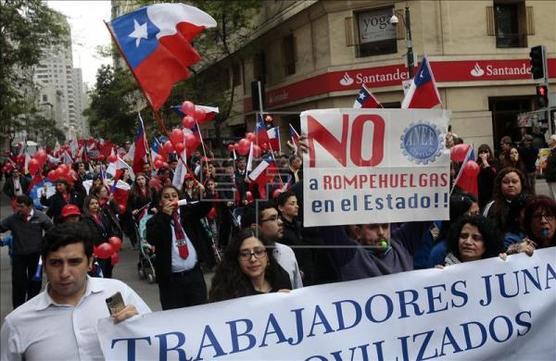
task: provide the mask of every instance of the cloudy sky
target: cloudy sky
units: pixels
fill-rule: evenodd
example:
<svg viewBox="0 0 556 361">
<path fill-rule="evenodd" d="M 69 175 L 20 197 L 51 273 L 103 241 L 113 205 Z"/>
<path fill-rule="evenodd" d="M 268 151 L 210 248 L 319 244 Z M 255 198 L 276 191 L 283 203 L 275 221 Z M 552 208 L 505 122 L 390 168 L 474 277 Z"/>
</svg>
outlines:
<svg viewBox="0 0 556 361">
<path fill-rule="evenodd" d="M 105 46 L 111 43 L 110 35 L 103 21 L 103 20 L 110 21 L 110 0 L 86 1 L 75 1 L 71 0 L 59 1 L 47 1 L 48 6 L 62 13 L 67 16 L 71 29 L 73 57 L 73 63 L 74 67 L 82 68 L 83 74 L 83 81 L 93 86 L 95 82 L 97 69 L 103 64 L 111 64 L 111 59 L 101 57 L 96 50 L 97 46 Z"/>
</svg>

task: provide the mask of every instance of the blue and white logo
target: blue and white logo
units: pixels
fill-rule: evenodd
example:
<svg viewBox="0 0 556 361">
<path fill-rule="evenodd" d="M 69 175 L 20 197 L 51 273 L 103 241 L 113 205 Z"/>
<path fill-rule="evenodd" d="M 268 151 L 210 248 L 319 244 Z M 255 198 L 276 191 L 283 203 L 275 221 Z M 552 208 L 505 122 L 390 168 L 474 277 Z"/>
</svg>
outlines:
<svg viewBox="0 0 556 361">
<path fill-rule="evenodd" d="M 405 129 L 401 138 L 401 148 L 403 153 L 409 160 L 418 164 L 427 164 L 435 161 L 437 157 L 441 155 L 443 145 L 441 132 L 435 125 L 427 122 L 418 122 L 416 123 L 412 123 L 409 127 Z"/>
</svg>

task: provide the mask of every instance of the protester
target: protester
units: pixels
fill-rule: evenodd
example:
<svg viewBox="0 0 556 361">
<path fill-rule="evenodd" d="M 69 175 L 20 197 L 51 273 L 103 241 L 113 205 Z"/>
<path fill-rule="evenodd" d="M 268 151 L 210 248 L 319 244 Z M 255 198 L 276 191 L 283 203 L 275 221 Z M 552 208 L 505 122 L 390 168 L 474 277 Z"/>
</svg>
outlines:
<svg viewBox="0 0 556 361">
<path fill-rule="evenodd" d="M 0 232 L 12 231 L 11 232 L 13 238 L 11 248 L 11 261 L 12 270 L 11 274 L 12 286 L 12 304 L 14 309 L 16 308 L 39 293 L 41 286 L 41 275 L 40 270 L 37 270 L 40 255 L 41 243 L 43 233 L 52 227 L 52 223 L 48 217 L 40 211 L 33 209 L 33 203 L 30 197 L 26 195 L 18 195 L 15 199 L 15 213 L 5 218 L 0 221 Z M 34 279 L 38 272 L 38 279 Z"/>
<path fill-rule="evenodd" d="M 48 207 L 46 214 L 53 219 L 54 223 L 58 222 L 63 207 L 67 204 L 73 204 L 81 208 L 83 203 L 84 196 L 71 188 L 70 184 L 65 179 L 59 179 L 55 181 L 56 193 L 48 198 L 46 196 L 46 185 L 44 186 L 40 200 L 41 204 Z"/>
<path fill-rule="evenodd" d="M 444 261 L 445 266 L 497 256 L 503 251 L 503 247 L 501 239 L 496 229 L 486 217 L 479 215 L 466 215 L 458 220 L 452 227 L 448 235 L 448 253 Z"/>
<path fill-rule="evenodd" d="M 241 220 L 241 226 L 244 228 L 251 228 L 256 231 L 257 237 L 263 241 L 272 245 L 274 257 L 280 265 L 289 275 L 292 286 L 294 289 L 303 287 L 302 279 L 298 263 L 294 251 L 288 246 L 279 242 L 283 237 L 283 223 L 279 216 L 278 212 L 271 202 L 265 201 L 259 201 L 255 204 L 250 205 L 246 208 Z"/>
<path fill-rule="evenodd" d="M 288 173 L 289 177 L 288 176 L 290 185 L 291 184 L 299 182 L 303 177 L 302 160 L 301 156 L 295 154 L 289 157 L 289 169 Z"/>
<path fill-rule="evenodd" d="M 547 159 L 547 165 L 545 171 L 546 183 L 547 181 L 553 199 L 556 199 L 556 135 L 554 134 L 550 136 L 548 143 L 550 149 L 550 153 Z"/>
<path fill-rule="evenodd" d="M 305 286 L 314 284 L 315 275 L 314 258 L 313 251 L 305 241 L 302 236 L 302 230 L 303 226 L 298 218 L 299 212 L 299 208 L 296 195 L 289 191 L 280 193 L 276 199 L 276 205 L 279 211 L 283 226 L 283 236 L 280 240 L 280 242 L 292 248 L 294 252 L 299 265 L 303 283 Z"/>
<path fill-rule="evenodd" d="M 538 157 L 539 150 L 532 145 L 533 141 L 533 136 L 528 134 L 523 136 L 522 143 L 521 147 L 519 147 L 519 154 L 524 164 L 525 172 L 530 189 L 535 189 L 536 171 L 536 164 Z"/>
<path fill-rule="evenodd" d="M 155 247 L 155 266 L 159 289 L 160 301 L 163 310 L 192 306 L 207 302 L 207 289 L 199 262 L 204 261 L 211 256 L 210 246 L 203 242 L 195 227 L 194 222 L 207 215 L 212 206 L 211 202 L 204 202 L 190 203 L 186 205 L 178 206 L 179 193 L 176 187 L 170 185 L 163 187 L 159 204 L 159 210 L 147 223 L 147 241 Z"/>
<path fill-rule="evenodd" d="M 510 154 L 509 154 L 513 144 L 513 142 L 510 136 L 505 136 L 501 138 L 500 143 L 500 151 L 498 159 L 500 165 L 504 164 L 505 162 L 509 160 L 510 156 Z"/>
<path fill-rule="evenodd" d="M 519 154 L 518 148 L 512 146 L 509 152 L 509 158 L 505 158 L 503 162 L 501 163 L 500 168 L 509 168 L 507 167 L 519 169 L 522 173 L 526 174 L 526 170 L 525 165 L 520 157 L 520 152 Z"/>
<path fill-rule="evenodd" d="M 515 168 L 504 168 L 496 175 L 494 189 L 493 200 L 485 208 L 483 212 L 484 216 L 488 217 L 503 234 L 514 231 L 513 227 L 519 225 L 519 222 L 516 223 L 516 218 L 519 217 L 521 209 L 524 205 L 525 200 L 532 194 L 529 188 L 524 174 L 519 170 Z"/>
<path fill-rule="evenodd" d="M 114 235 L 120 238 L 124 237 L 123 236 L 123 231 L 119 217 L 120 209 L 119 205 L 115 199 L 113 194 L 106 185 L 101 185 L 101 186 L 93 188 L 92 192 L 92 196 L 98 200 L 100 207 L 100 211 L 107 220 L 111 222 L 110 226 L 112 230 Z"/>
<path fill-rule="evenodd" d="M 88 225 L 90 229 L 96 231 L 90 236 L 95 246 L 100 246 L 101 244 L 109 242 L 110 237 L 115 236 L 120 237 L 117 229 L 115 229 L 113 222 L 110 220 L 108 215 L 102 211 L 99 200 L 93 196 L 88 196 L 84 202 L 84 223 Z M 112 278 L 113 265 L 110 257 L 105 259 L 97 259 L 98 263 L 102 271 L 103 277 L 108 278 Z"/>
<path fill-rule="evenodd" d="M 188 173 L 184 176 L 184 181 L 182 187 L 182 193 L 184 197 L 188 202 L 199 201 L 201 197 L 201 193 L 204 191 L 204 187 L 198 182 L 192 174 Z"/>
<path fill-rule="evenodd" d="M 10 173 L 10 177 L 7 177 L 5 182 L 3 188 L 4 193 L 13 201 L 17 196 L 22 195 L 28 195 L 30 181 L 26 177 L 21 174 L 17 168 L 14 168 Z"/>
<path fill-rule="evenodd" d="M 261 294 L 291 289 L 291 283 L 288 274 L 278 263 L 274 257 L 269 244 L 265 244 L 257 237 L 252 229 L 244 229 L 232 240 L 226 249 L 223 259 L 216 270 L 209 295 L 210 302 L 214 302 L 251 295 Z"/>
<path fill-rule="evenodd" d="M 110 316 L 105 300 L 120 291 L 125 304 L 124 308 L 111 316 L 116 324 L 138 314 L 150 313 L 150 309 L 134 291 L 121 281 L 88 277 L 87 273 L 92 267 L 92 243 L 83 229 L 84 225 L 80 223 L 65 223 L 52 228 L 43 239 L 41 254 L 48 282 L 46 290 L 12 312 L 6 317 L 0 332 L 0 360 L 69 360 L 90 359 L 99 360 L 104 359 L 98 338 L 97 324 L 99 320 Z"/>
<path fill-rule="evenodd" d="M 78 222 L 81 220 L 81 216 L 82 216 L 79 208 L 75 205 L 71 204 L 68 204 L 63 207 L 61 212 L 60 223 L 69 222 Z"/>
<path fill-rule="evenodd" d="M 536 244 L 536 248 L 542 248 L 556 246 L 556 201 L 546 196 L 535 196 L 528 202 L 523 211 L 523 228 L 528 238 Z"/>
<path fill-rule="evenodd" d="M 132 213 L 130 214 L 137 219 L 143 211 L 147 211 L 152 214 L 156 213 L 157 197 L 156 191 L 147 185 L 147 178 L 144 173 L 137 173 L 135 180 L 130 190 L 127 205 L 127 210 Z"/>
<path fill-rule="evenodd" d="M 496 167 L 494 163 L 494 156 L 490 147 L 486 144 L 481 144 L 478 149 L 478 153 L 477 164 L 479 165 L 480 169 L 477 180 L 478 186 L 478 203 L 481 210 L 485 207 L 487 203 L 491 201 L 494 187 L 494 180 L 496 176 Z"/>
</svg>

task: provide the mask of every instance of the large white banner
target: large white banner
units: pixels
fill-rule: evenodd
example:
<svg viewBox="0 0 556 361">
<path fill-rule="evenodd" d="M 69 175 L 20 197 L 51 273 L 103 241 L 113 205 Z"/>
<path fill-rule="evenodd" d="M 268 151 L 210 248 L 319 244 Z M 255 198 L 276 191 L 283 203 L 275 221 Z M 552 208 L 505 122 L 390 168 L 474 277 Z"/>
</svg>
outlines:
<svg viewBox="0 0 556 361">
<path fill-rule="evenodd" d="M 435 359 L 448 360 L 556 360 L 556 308 L 556 247 L 537 251 L 531 258 L 523 254 L 508 257 L 507 261 L 495 258 L 438 269 L 421 270 L 374 278 L 297 289 L 291 292 L 253 296 L 212 304 L 149 314 L 114 325 L 110 319 L 99 320 L 99 337 L 106 360 L 300 360 L 311 361 L 354 360 L 399 361 Z"/>
<path fill-rule="evenodd" d="M 444 110 L 357 109 L 326 109 L 322 110 L 311 110 L 301 113 L 301 128 L 308 138 L 309 151 L 304 158 L 304 226 L 399 222 L 449 219 L 449 174 L 450 156 L 444 145 L 448 121 L 448 112 Z"/>
</svg>

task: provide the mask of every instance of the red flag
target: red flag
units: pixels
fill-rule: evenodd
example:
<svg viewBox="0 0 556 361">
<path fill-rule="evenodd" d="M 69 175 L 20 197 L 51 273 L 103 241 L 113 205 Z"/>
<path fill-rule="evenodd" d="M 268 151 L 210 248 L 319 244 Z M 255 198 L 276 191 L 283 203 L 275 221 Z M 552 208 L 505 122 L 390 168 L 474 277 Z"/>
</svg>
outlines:
<svg viewBox="0 0 556 361">
<path fill-rule="evenodd" d="M 358 96 L 354 103 L 353 108 L 382 108 L 381 103 L 377 100 L 366 86 L 362 83 L 362 87 L 358 94 Z"/>
<path fill-rule="evenodd" d="M 197 63 L 201 58 L 191 44 L 194 38 L 204 29 L 216 26 L 216 21 L 208 14 L 192 6 L 177 3 L 175 4 L 156 4 L 144 7 L 115 19 L 107 24 L 112 35 L 127 63 L 154 110 L 158 110 L 166 100 L 176 82 L 187 79 L 190 75 L 187 69 L 190 65 Z"/>
<path fill-rule="evenodd" d="M 134 173 L 142 172 L 143 166 L 147 159 L 147 146 L 145 142 L 144 130 L 141 122 L 140 121 L 137 129 L 134 146 L 133 169 Z"/>
</svg>

